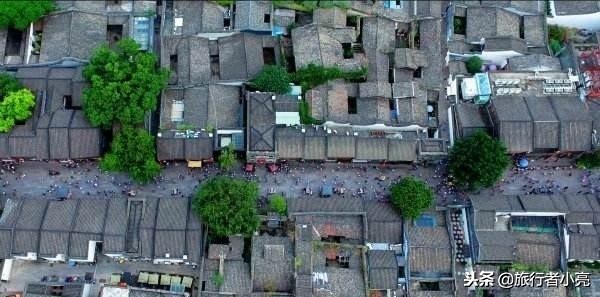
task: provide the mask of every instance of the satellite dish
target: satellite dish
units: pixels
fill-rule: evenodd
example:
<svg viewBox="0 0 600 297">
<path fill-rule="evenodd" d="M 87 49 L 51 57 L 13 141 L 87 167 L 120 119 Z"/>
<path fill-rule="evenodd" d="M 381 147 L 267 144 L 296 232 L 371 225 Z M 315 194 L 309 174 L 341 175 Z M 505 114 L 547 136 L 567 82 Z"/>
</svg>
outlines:
<svg viewBox="0 0 600 297">
<path fill-rule="evenodd" d="M 429 105 L 427 107 L 427 112 L 430 113 L 434 111 L 434 110 L 433 106 Z"/>
</svg>

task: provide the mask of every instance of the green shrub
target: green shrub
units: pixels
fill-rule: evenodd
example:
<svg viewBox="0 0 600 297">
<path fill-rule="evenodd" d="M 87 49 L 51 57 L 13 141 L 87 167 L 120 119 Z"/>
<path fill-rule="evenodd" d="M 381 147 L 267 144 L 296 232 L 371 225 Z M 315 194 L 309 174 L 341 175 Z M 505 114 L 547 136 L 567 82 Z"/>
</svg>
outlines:
<svg viewBox="0 0 600 297">
<path fill-rule="evenodd" d="M 365 78 L 367 73 L 367 69 L 363 68 L 358 70 L 348 71 L 344 71 L 337 67 L 326 67 L 314 64 L 310 64 L 305 67 L 298 70 L 294 73 L 291 76 L 293 82 L 302 86 L 303 90 L 307 90 L 326 83 L 331 80 L 339 79 L 343 79 L 351 81 L 358 81 Z"/>
<path fill-rule="evenodd" d="M 466 67 L 468 72 L 472 74 L 478 73 L 481 72 L 481 68 L 483 64 L 483 63 L 480 57 L 476 56 L 471 56 L 466 62 Z"/>
<path fill-rule="evenodd" d="M 270 211 L 272 211 L 276 212 L 281 215 L 286 215 L 287 213 L 287 203 L 285 199 L 282 195 L 278 194 L 276 194 L 271 197 L 269 201 L 269 207 Z"/>
<path fill-rule="evenodd" d="M 290 76 L 287 72 L 286 69 L 280 66 L 272 65 L 265 65 L 261 71 L 251 80 L 249 84 L 253 87 L 260 91 L 265 92 L 273 92 L 279 94 L 283 94 L 288 93 L 291 89 L 290 83 L 291 81 Z"/>
<path fill-rule="evenodd" d="M 17 121 L 24 121 L 31 117 L 33 108 L 35 105 L 35 98 L 32 92 L 27 89 L 23 89 L 9 93 L 6 97 L 2 98 L 2 102 L 0 102 L 0 132 L 4 133 L 8 132 L 13 128 Z"/>
<path fill-rule="evenodd" d="M 578 168 L 587 169 L 591 169 L 600 167 L 600 151 L 597 150 L 597 151 L 585 153 L 579 157 L 576 161 L 576 164 Z"/>
<path fill-rule="evenodd" d="M 303 99 L 298 103 L 299 105 L 299 110 L 300 120 L 302 124 L 310 125 L 315 124 L 320 124 L 318 120 L 314 119 L 311 115 L 310 111 L 310 107 L 307 101 Z"/>
<path fill-rule="evenodd" d="M 218 288 L 219 288 L 223 285 L 224 281 L 224 276 L 221 274 L 217 272 L 216 271 L 212 278 L 213 284 Z"/>
</svg>

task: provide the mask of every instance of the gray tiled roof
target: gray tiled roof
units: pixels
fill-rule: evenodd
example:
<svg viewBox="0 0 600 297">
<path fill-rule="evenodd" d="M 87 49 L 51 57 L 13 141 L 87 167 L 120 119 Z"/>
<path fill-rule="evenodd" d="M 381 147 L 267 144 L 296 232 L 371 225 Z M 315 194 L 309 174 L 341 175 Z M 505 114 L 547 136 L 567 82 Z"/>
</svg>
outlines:
<svg viewBox="0 0 600 297">
<path fill-rule="evenodd" d="M 292 290 L 293 286 L 293 274 L 294 268 L 293 263 L 294 255 L 293 246 L 290 238 L 284 237 L 258 236 L 252 237 L 251 268 L 253 277 L 252 284 L 253 291 L 266 291 L 269 286 L 273 286 L 276 292 L 287 292 Z"/>
<path fill-rule="evenodd" d="M 0 157 L 21 157 L 43 159 L 71 159 L 92 158 L 100 156 L 101 134 L 99 129 L 91 127 L 80 110 L 65 110 L 63 104 L 63 96 L 72 96 L 74 106 L 81 105 L 81 88 L 75 87 L 81 85 L 81 79 L 82 64 L 68 59 L 65 59 L 48 64 L 30 65 L 18 68 L 15 76 L 24 85 L 38 95 L 35 115 L 23 125 L 15 126 L 8 137 L 7 143 L 4 133 L 0 145 Z M 42 98 L 41 94 L 45 94 L 44 101 L 45 105 L 42 109 Z"/>
<path fill-rule="evenodd" d="M 395 46 L 395 22 L 389 19 L 381 17 L 365 17 L 361 19 L 362 23 L 362 42 L 366 52 L 370 52 L 393 53 Z"/>
<path fill-rule="evenodd" d="M 338 66 L 344 61 L 342 43 L 353 43 L 356 39 L 356 33 L 353 28 L 328 28 L 314 24 L 310 24 L 292 29 L 293 54 L 294 54 L 296 68 L 303 68 L 310 64 L 322 65 L 327 67 Z"/>
<path fill-rule="evenodd" d="M 78 200 L 70 199 L 63 201 L 49 201 L 47 207 L 46 212 L 42 226 L 42 230 L 57 231 L 70 231 L 72 226 L 72 221 L 77 209 L 77 204 Z"/>
<path fill-rule="evenodd" d="M 546 16 L 539 14 L 541 15 L 529 15 L 523 16 L 524 38 L 528 45 L 532 46 L 545 47 L 547 43 L 546 38 L 547 37 L 546 30 Z"/>
<path fill-rule="evenodd" d="M 586 151 L 591 149 L 592 119 L 584 102 L 575 97 L 562 98 L 554 97 L 555 98 L 550 98 L 550 100 L 558 118 L 561 122 L 560 135 L 560 145 L 559 149 L 563 151 Z"/>
<path fill-rule="evenodd" d="M 600 11 L 600 3 L 596 0 L 589 0 L 587 1 L 578 1 L 574 2 L 570 1 L 556 1 L 555 5 L 556 15 L 575 15 L 595 13 Z"/>
<path fill-rule="evenodd" d="M 368 226 L 368 231 L 367 238 L 369 242 L 398 244 L 403 242 L 403 225 L 402 218 L 397 210 L 389 203 L 373 202 L 365 202 L 364 206 L 366 211 Z"/>
<path fill-rule="evenodd" d="M 528 264 L 542 264 L 546 265 L 553 270 L 558 269 L 560 265 L 561 251 L 560 241 L 556 234 L 536 233 L 512 232 L 517 236 L 516 255 L 516 261 Z"/>
<path fill-rule="evenodd" d="M 160 199 L 158 207 L 158 214 L 156 220 L 156 229 L 185 229 L 186 225 L 186 220 L 181 220 L 181 218 L 186 218 L 188 214 L 188 209 L 189 201 L 186 199 Z"/>
<path fill-rule="evenodd" d="M 516 240 L 511 232 L 507 231 L 477 231 L 477 237 L 479 244 L 479 256 L 478 261 L 483 262 L 512 262 L 515 258 L 514 254 L 516 246 Z"/>
<path fill-rule="evenodd" d="M 261 31 L 271 31 L 271 22 L 264 22 L 264 15 L 268 14 L 272 15 L 273 11 L 271 1 L 241 1 L 236 4 L 235 27 L 240 30 Z"/>
<path fill-rule="evenodd" d="M 358 199 L 330 198 L 327 199 L 314 198 L 305 198 L 301 199 L 288 199 L 288 213 L 292 214 L 296 213 L 311 212 L 345 212 L 360 213 L 364 211 L 363 203 Z"/>
<path fill-rule="evenodd" d="M 441 44 L 442 40 L 445 40 L 442 30 L 442 20 L 438 18 L 430 19 L 421 20 L 419 23 L 420 47 L 425 50 L 426 55 L 428 59 L 428 65 L 423 68 L 422 75 L 423 82 L 427 88 L 439 89 L 439 88 L 442 83 L 442 75 L 443 77 L 442 65 L 446 62 L 442 59 L 441 50 Z"/>
<path fill-rule="evenodd" d="M 396 259 L 395 252 L 391 250 L 370 250 L 368 253 L 368 261 L 369 269 L 386 268 L 392 268 L 397 269 L 398 265 Z"/>
<path fill-rule="evenodd" d="M 166 67 L 170 67 L 171 57 L 176 55 L 177 59 L 177 69 L 172 71 L 171 76 L 171 83 L 176 83 L 182 85 L 198 83 L 205 83 L 211 81 L 210 57 L 209 48 L 209 40 L 205 38 L 193 36 L 163 36 L 161 43 L 161 66 Z M 196 1 L 199 3 L 204 3 L 204 1 Z M 188 1 L 178 1 L 177 3 Z"/>
<path fill-rule="evenodd" d="M 399 68 L 409 68 L 415 70 L 419 67 L 423 67 L 428 65 L 428 58 L 423 50 L 418 50 L 406 48 L 396 48 L 394 54 L 394 67 Z"/>
<path fill-rule="evenodd" d="M 408 232 L 410 249 L 409 256 L 411 274 L 428 275 L 431 273 L 435 274 L 452 275 L 452 257 L 450 241 L 446 227 L 422 227 L 410 226 Z"/>
<path fill-rule="evenodd" d="M 190 138 L 186 139 L 182 138 L 172 138 L 172 136 L 163 132 L 163 137 L 157 137 L 157 158 L 160 160 L 206 160 L 212 158 L 214 149 L 213 138 L 209 138 L 208 136 L 201 136 L 198 138 Z"/>
<path fill-rule="evenodd" d="M 143 200 L 107 199 L 69 199 L 62 201 L 29 198 L 25 199 L 8 199 L 3 215 L 0 219 L 0 239 L 6 239 L 6 242 L 0 243 L 0 255 L 20 255 L 30 252 L 35 252 L 43 256 L 53 257 L 62 253 L 68 258 L 87 258 L 89 241 L 103 241 L 103 252 L 119 254 L 130 252 L 134 255 L 144 256 L 149 258 L 163 257 L 168 253 L 174 258 L 181 258 L 187 254 L 188 261 L 198 263 L 202 253 L 202 234 L 201 225 L 197 217 L 188 210 L 189 199 L 171 198 L 166 199 L 147 198 Z M 136 223 L 130 215 L 140 215 L 142 202 L 146 205 L 138 230 L 130 223 Z M 132 229 L 132 234 L 139 234 L 139 238 L 129 238 L 128 228 Z M 30 222 L 19 222 L 16 217 L 25 219 L 32 215 Z M 130 205 L 131 201 L 131 213 L 127 213 Z M 29 215 L 18 216 L 25 212 Z"/>
<path fill-rule="evenodd" d="M 496 37 L 489 37 L 485 39 L 485 44 L 484 51 L 514 51 L 520 53 L 527 53 L 527 43 L 522 39 L 516 37 L 506 36 L 500 36 Z"/>
<path fill-rule="evenodd" d="M 569 259 L 588 260 L 596 260 L 600 259 L 600 240 L 597 234 L 593 234 L 589 235 L 585 234 L 570 234 L 569 241 Z"/>
<path fill-rule="evenodd" d="M 500 36 L 506 36 L 519 37 L 520 16 L 518 14 L 496 7 L 469 7 L 467 10 L 467 24 L 466 33 L 467 41 L 472 42 L 479 42 L 481 37 L 486 38 Z"/>
<path fill-rule="evenodd" d="M 84 59 L 89 59 L 94 49 L 106 41 L 106 34 L 107 18 L 105 15 L 78 11 L 68 11 L 50 15 L 44 18 L 44 23 L 41 52 L 40 57 L 40 62 L 45 62 L 57 60 L 64 57 L 72 57 Z"/>
</svg>

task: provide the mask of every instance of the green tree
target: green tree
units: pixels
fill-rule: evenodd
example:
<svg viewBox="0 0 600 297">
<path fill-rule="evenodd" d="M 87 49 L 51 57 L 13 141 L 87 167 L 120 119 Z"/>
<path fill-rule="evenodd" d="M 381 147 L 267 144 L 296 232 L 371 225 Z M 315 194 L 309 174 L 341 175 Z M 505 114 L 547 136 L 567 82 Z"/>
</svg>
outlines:
<svg viewBox="0 0 600 297">
<path fill-rule="evenodd" d="M 194 211 L 203 221 L 209 228 L 210 232 L 217 237 L 225 237 L 230 235 L 241 234 L 248 236 L 252 235 L 257 228 L 259 223 L 257 215 L 256 203 L 259 192 L 258 185 L 254 182 L 222 176 L 217 176 L 201 184 L 200 188 L 196 194 L 192 203 L 192 207 Z"/>
<path fill-rule="evenodd" d="M 21 83 L 13 76 L 6 74 L 0 74 L 0 100 L 7 96 L 10 92 L 14 92 L 23 89 L 23 87 Z"/>
<path fill-rule="evenodd" d="M 220 154 L 218 159 L 218 163 L 220 168 L 225 171 L 229 171 L 232 169 L 236 162 L 236 157 L 233 145 L 230 144 L 222 150 Z"/>
<path fill-rule="evenodd" d="M 283 94 L 288 93 L 291 89 L 290 83 L 291 81 L 290 76 L 287 72 L 286 69 L 280 66 L 272 65 L 265 65 L 261 71 L 250 81 L 250 85 L 260 91 L 267 92 L 273 92 L 279 94 Z"/>
<path fill-rule="evenodd" d="M 553 55 L 557 55 L 560 51 L 562 49 L 562 45 L 561 44 L 558 40 L 554 39 L 551 39 L 549 45 Z"/>
<path fill-rule="evenodd" d="M 21 0 L 16 1 L 10 0 L 5 0 L 0 2 L 0 28 L 15 28 L 21 30 L 26 29 L 30 23 L 39 19 L 43 16 L 54 10 L 54 4 L 52 0 L 37 0 L 33 1 Z"/>
<path fill-rule="evenodd" d="M 7 96 L 3 98 L 2 102 L 0 104 L 0 132 L 5 133 L 11 130 L 17 121 L 21 121 L 26 120 L 32 116 L 32 109 L 35 105 L 35 98 L 32 92 L 27 89 L 22 89 L 17 91 L 9 92 Z"/>
<path fill-rule="evenodd" d="M 466 67 L 468 72 L 472 74 L 474 74 L 480 72 L 481 72 L 481 68 L 483 63 L 480 57 L 476 56 L 471 56 L 466 62 Z"/>
<path fill-rule="evenodd" d="M 473 135 L 467 138 L 457 141 L 449 153 L 449 172 L 452 176 L 457 184 L 472 190 L 478 189 L 482 187 L 490 187 L 499 180 L 510 161 L 508 156 L 506 148 L 502 142 L 489 136 L 488 134 L 482 131 L 478 131 Z"/>
<path fill-rule="evenodd" d="M 270 211 L 272 211 L 276 212 L 281 215 L 286 215 L 287 211 L 287 203 L 284 197 L 280 194 L 276 194 L 272 196 L 271 195 L 269 202 L 269 207 Z"/>
<path fill-rule="evenodd" d="M 140 51 L 139 46 L 133 39 L 121 39 L 114 50 L 105 45 L 97 49 L 84 71 L 84 76 L 92 84 L 84 91 L 83 102 L 83 107 L 87 117 L 93 126 L 109 128 L 116 122 L 126 125 L 137 125 L 143 123 L 144 117 L 148 111 L 157 109 L 157 97 L 166 85 L 168 78 L 168 70 L 157 67 L 157 58 L 151 53 Z"/>
<path fill-rule="evenodd" d="M 156 160 L 155 151 L 154 138 L 148 132 L 143 129 L 138 128 L 124 127 L 117 135 L 111 144 L 111 150 L 105 155 L 100 164 L 103 170 L 111 171 L 128 172 L 131 177 L 136 181 L 142 183 L 148 182 L 160 173 L 160 166 Z"/>
<path fill-rule="evenodd" d="M 429 186 L 425 183 L 412 177 L 405 177 L 391 186 L 391 201 L 394 206 L 399 209 L 404 217 L 411 219 L 417 218 L 423 211 L 431 206 L 433 201 L 433 194 Z"/>
</svg>

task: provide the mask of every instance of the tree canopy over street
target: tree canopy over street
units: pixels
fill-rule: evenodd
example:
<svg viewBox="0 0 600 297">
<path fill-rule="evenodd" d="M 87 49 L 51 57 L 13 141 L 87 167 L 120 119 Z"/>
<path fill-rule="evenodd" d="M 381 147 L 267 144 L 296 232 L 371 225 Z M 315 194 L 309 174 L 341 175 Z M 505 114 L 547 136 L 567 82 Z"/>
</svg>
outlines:
<svg viewBox="0 0 600 297">
<path fill-rule="evenodd" d="M 259 192 L 258 185 L 254 182 L 222 176 L 217 176 L 202 183 L 192 202 L 192 206 L 195 213 L 201 217 L 203 222 L 207 224 L 211 233 L 218 237 L 224 237 L 236 234 L 242 234 L 249 237 L 257 228 L 259 223 L 257 215 L 256 203 Z"/>
<path fill-rule="evenodd" d="M 117 135 L 111 144 L 111 149 L 103 158 L 101 162 L 101 169 L 109 171 L 113 171 L 128 172 L 135 181 L 142 183 L 148 182 L 160 172 L 160 166 L 156 160 L 155 151 L 154 138 L 148 132 L 143 129 L 139 128 L 124 127 Z"/>
<path fill-rule="evenodd" d="M 114 50 L 106 46 L 98 48 L 84 70 L 84 76 L 92 84 L 84 92 L 83 107 L 87 117 L 92 125 L 98 127 L 109 128 L 116 122 L 126 125 L 137 125 L 143 123 L 146 112 L 157 109 L 157 97 L 166 85 L 168 78 L 168 70 L 157 67 L 157 60 L 154 54 L 140 51 L 139 46 L 133 39 L 121 39 Z"/>
<path fill-rule="evenodd" d="M 506 148 L 502 142 L 489 136 L 486 132 L 480 131 L 467 138 L 457 141 L 449 153 L 449 173 L 457 184 L 471 190 L 475 190 L 484 187 L 490 187 L 500 179 L 504 171 L 509 164 Z"/>
<path fill-rule="evenodd" d="M 39 19 L 43 16 L 54 10 L 54 1 L 50 0 L 38 0 L 34 1 L 21 0 L 17 1 L 2 1 L 0 5 L 0 28 L 13 28 L 23 30 L 27 28 L 31 22 L 33 22 Z"/>
<path fill-rule="evenodd" d="M 423 211 L 431 206 L 433 201 L 433 193 L 429 186 L 425 183 L 412 177 L 405 177 L 391 186 L 391 202 L 401 213 L 405 218 L 414 219 L 418 217 Z"/>
</svg>

